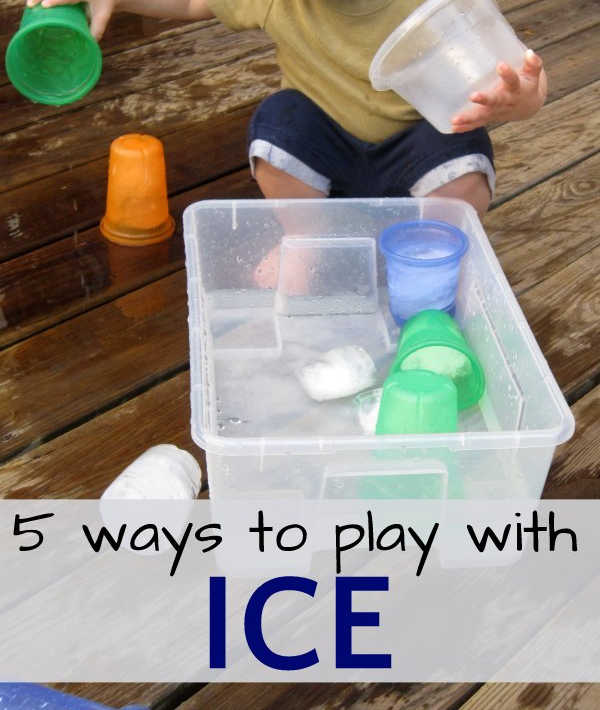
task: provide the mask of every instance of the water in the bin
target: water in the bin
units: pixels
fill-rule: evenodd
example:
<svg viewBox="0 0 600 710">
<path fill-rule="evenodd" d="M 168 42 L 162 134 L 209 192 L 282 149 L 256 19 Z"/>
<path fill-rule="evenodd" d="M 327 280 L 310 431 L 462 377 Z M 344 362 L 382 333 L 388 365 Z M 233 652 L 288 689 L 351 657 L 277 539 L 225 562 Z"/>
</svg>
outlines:
<svg viewBox="0 0 600 710">
<path fill-rule="evenodd" d="M 215 360 L 216 389 L 220 401 L 217 415 L 219 435 L 232 437 L 360 435 L 362 431 L 357 419 L 352 395 L 359 389 L 365 389 L 383 381 L 391 365 L 394 355 L 387 327 L 381 313 L 347 315 L 278 317 L 277 322 L 282 344 L 280 355 L 261 357 L 258 348 L 252 355 L 238 358 L 230 357 Z M 344 393 L 340 390 L 342 382 L 325 382 L 323 372 L 314 372 L 317 394 L 337 386 L 342 398 L 316 402 L 303 388 L 297 373 L 305 366 L 316 363 L 332 350 L 338 375 L 343 371 Z M 352 382 L 347 381 L 349 372 L 356 379 Z"/>
<path fill-rule="evenodd" d="M 381 312 L 366 314 L 278 317 L 270 321 L 277 333 L 266 339 L 262 324 L 253 341 L 254 349 L 226 349 L 214 359 L 216 434 L 227 437 L 316 437 L 373 435 L 378 409 L 377 396 L 361 414 L 356 401 L 360 396 L 368 404 L 369 394 L 377 390 L 367 388 L 364 394 L 319 402 L 308 396 L 297 376 L 299 369 L 322 358 L 325 353 L 348 346 L 363 348 L 376 365 L 375 387 L 380 387 L 389 373 L 397 350 L 398 329 L 389 316 L 386 305 Z M 495 431 L 511 426 L 515 423 L 505 417 L 496 421 L 497 414 L 490 398 L 497 395 L 490 385 L 490 396 L 486 393 L 479 406 L 460 412 L 459 431 Z M 246 335 L 248 324 L 257 320 L 250 312 L 244 317 L 236 311 L 239 318 L 226 320 L 233 329 L 226 340 L 227 345 L 237 342 L 234 331 L 238 330 Z M 490 340 L 484 351 L 478 353 L 486 363 L 492 362 L 500 373 L 504 361 L 489 351 L 493 344 Z M 457 376 L 466 365 L 463 356 L 447 359 L 449 374 Z M 412 361 L 412 366 L 426 367 L 427 361 Z M 470 332 L 471 340 L 483 344 L 482 338 Z M 218 311 L 214 316 L 219 323 L 224 320 Z M 425 357 L 437 357 L 441 354 L 434 351 Z M 473 301 L 472 306 L 478 311 L 478 301 Z M 479 322 L 471 312 L 469 318 Z"/>
</svg>

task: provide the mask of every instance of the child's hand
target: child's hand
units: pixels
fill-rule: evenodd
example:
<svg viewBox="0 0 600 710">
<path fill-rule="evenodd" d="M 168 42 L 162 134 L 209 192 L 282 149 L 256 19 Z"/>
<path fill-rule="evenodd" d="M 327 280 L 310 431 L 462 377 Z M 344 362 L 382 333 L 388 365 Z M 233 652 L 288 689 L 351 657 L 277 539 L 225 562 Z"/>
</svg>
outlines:
<svg viewBox="0 0 600 710">
<path fill-rule="evenodd" d="M 453 118 L 452 125 L 454 133 L 466 132 L 493 122 L 501 122 L 527 119 L 534 115 L 544 104 L 547 92 L 547 80 L 541 58 L 531 50 L 527 50 L 522 68 L 518 72 L 504 62 L 499 64 L 497 70 L 500 80 L 492 90 L 485 92 L 476 92 L 470 96 L 470 100 L 476 105 L 464 110 Z"/>
<path fill-rule="evenodd" d="M 91 16 L 90 30 L 95 39 L 100 40 L 115 9 L 117 0 L 88 0 L 89 8 Z M 27 0 L 27 5 L 31 7 L 41 3 L 42 7 L 47 8 L 62 5 L 79 3 L 82 0 Z"/>
</svg>

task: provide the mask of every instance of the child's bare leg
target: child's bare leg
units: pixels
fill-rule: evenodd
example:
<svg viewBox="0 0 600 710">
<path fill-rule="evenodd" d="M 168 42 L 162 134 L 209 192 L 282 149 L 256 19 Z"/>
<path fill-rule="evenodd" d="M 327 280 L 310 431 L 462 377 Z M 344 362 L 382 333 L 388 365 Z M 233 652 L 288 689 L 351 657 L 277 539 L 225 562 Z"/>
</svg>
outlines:
<svg viewBox="0 0 600 710">
<path fill-rule="evenodd" d="M 471 204 L 477 211 L 481 219 L 487 211 L 491 200 L 491 194 L 487 178 L 483 172 L 471 172 L 463 175 L 445 184 L 428 194 L 427 197 L 449 197 L 462 199 Z"/>
<path fill-rule="evenodd" d="M 326 193 L 316 189 L 283 171 L 276 168 L 266 161 L 257 157 L 255 160 L 255 177 L 262 192 L 265 198 L 270 199 L 317 198 L 322 198 L 326 197 Z"/>
<path fill-rule="evenodd" d="M 255 158 L 255 177 L 265 198 L 270 199 L 319 198 L 326 198 L 326 193 L 318 190 L 277 168 L 261 158 Z M 272 250 L 261 260 L 254 273 L 256 284 L 262 288 L 276 288 L 278 279 L 279 271 L 280 250 L 278 246 Z M 304 263 L 299 263 L 297 269 L 292 268 L 290 275 L 293 283 L 286 284 L 286 289 L 290 292 L 300 292 L 304 289 L 306 281 L 305 268 Z M 291 234 L 295 231 L 292 225 L 285 225 L 286 231 Z"/>
</svg>

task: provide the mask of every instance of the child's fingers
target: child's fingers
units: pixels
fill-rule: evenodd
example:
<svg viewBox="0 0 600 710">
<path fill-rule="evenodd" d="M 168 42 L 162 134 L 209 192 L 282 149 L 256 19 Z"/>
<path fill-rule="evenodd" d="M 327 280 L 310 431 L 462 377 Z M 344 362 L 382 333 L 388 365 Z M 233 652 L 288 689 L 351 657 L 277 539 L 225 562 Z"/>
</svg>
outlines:
<svg viewBox="0 0 600 710">
<path fill-rule="evenodd" d="M 92 36 L 97 40 L 101 39 L 105 31 L 111 16 L 110 12 L 102 11 L 97 11 L 92 17 L 90 28 Z"/>
<path fill-rule="evenodd" d="M 28 7 L 32 7 L 38 4 L 42 0 L 27 0 L 27 3 L 26 3 Z"/>
<path fill-rule="evenodd" d="M 497 72 L 505 86 L 509 91 L 514 92 L 518 91 L 520 86 L 519 76 L 515 70 L 507 64 L 503 63 L 498 64 Z"/>
<path fill-rule="evenodd" d="M 482 120 L 478 121 L 474 120 L 468 122 L 457 125 L 452 124 L 453 133 L 463 133 L 471 131 L 483 126 L 486 125 L 486 122 Z"/>
<path fill-rule="evenodd" d="M 523 73 L 533 78 L 539 77 L 543 67 L 543 62 L 541 58 L 530 49 L 528 49 L 525 55 L 523 66 Z"/>
<path fill-rule="evenodd" d="M 477 104 L 483 105 L 487 105 L 491 103 L 491 97 L 481 92 L 476 92 L 470 96 L 470 101 Z"/>
<path fill-rule="evenodd" d="M 455 132 L 464 132 L 486 124 L 491 116 L 491 110 L 486 106 L 476 105 L 469 109 L 468 109 L 453 117 L 452 122 L 452 127 Z"/>
</svg>

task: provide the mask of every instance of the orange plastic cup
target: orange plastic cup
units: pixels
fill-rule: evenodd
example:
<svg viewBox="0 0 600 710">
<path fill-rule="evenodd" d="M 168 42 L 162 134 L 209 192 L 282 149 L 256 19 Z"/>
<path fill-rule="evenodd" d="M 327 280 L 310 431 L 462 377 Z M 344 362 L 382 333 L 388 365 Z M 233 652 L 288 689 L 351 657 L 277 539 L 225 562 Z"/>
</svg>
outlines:
<svg viewBox="0 0 600 710">
<path fill-rule="evenodd" d="M 169 239 L 174 231 L 174 220 L 169 214 L 164 153 L 161 141 L 151 135 L 127 134 L 116 139 L 111 143 L 110 154 L 106 212 L 100 224 L 101 233 L 109 240 L 118 244 L 129 246 L 140 246 L 158 243 Z"/>
</svg>

